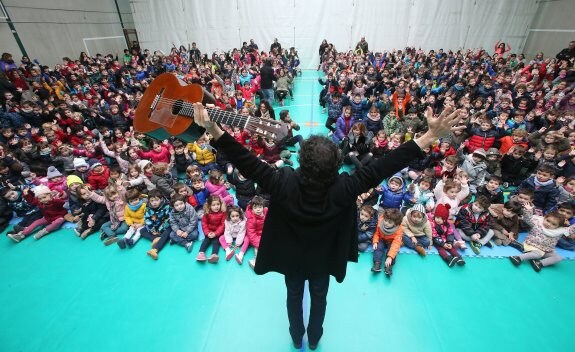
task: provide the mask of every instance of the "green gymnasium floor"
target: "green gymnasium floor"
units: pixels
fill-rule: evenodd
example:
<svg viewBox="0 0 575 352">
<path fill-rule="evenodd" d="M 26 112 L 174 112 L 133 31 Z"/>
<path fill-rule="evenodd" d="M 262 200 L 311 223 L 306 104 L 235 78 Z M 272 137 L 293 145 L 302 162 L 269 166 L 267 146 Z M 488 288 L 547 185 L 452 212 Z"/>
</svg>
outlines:
<svg viewBox="0 0 575 352">
<path fill-rule="evenodd" d="M 249 251 L 243 266 L 222 260 L 217 265 L 196 263 L 198 243 L 190 255 L 180 246 L 166 246 L 156 263 L 145 254 L 151 244 L 143 239 L 133 249 L 121 251 L 117 246 L 104 247 L 95 235 L 82 242 L 69 228 L 35 241 L 31 237 L 17 245 L 4 236 L 0 242 L 0 351 L 59 351 L 107 352 L 124 351 L 294 351 L 289 337 L 282 275 L 256 276 L 246 263 L 254 254 Z M 391 279 L 370 273 L 371 254 L 361 254 L 359 264 L 349 264 L 346 282 L 338 284 L 332 279 L 323 336 L 318 351 L 545 351 L 574 351 L 575 347 L 571 324 L 575 321 L 575 311 L 569 302 L 575 301 L 575 261 L 565 261 L 536 274 L 527 263 L 516 269 L 507 259 L 483 258 L 468 258 L 466 267 L 448 268 L 436 254 L 423 258 L 409 254 L 400 254 Z M 323 125 L 325 117 L 317 103 L 320 88 L 315 71 L 304 71 L 303 77 L 297 79 L 294 102 L 286 102 L 293 118 L 302 125 L 302 133 L 327 133 Z M 307 295 L 303 305 L 310 306 Z"/>
</svg>

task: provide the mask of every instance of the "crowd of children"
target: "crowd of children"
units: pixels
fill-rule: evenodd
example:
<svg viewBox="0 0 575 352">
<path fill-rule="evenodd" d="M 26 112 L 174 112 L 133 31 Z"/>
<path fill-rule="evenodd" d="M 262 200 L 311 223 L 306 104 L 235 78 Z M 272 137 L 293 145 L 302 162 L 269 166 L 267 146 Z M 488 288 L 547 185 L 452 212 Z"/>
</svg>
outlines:
<svg viewBox="0 0 575 352">
<path fill-rule="evenodd" d="M 507 51 L 504 43 L 497 43 L 494 55 L 484 50 L 434 51 L 425 52 L 414 48 L 380 52 L 361 50 L 339 52 L 326 41 L 320 49 L 322 69 L 326 78 L 318 80 L 323 86 L 319 101 L 327 115 L 326 126 L 333 141 L 340 146 L 344 163 L 349 165 L 352 171 L 382 156 L 402 143 L 415 138 L 426 129 L 425 113 L 429 110 L 438 115 L 445 109 L 459 109 L 466 129 L 441 140 L 432 148 L 424 150 L 424 157 L 358 198 L 358 251 L 373 249 L 373 271 L 390 275 L 401 245 L 413 249 L 423 257 L 434 246 L 449 267 L 465 265 L 461 251 L 468 248 L 479 255 L 483 246 L 511 246 L 524 253 L 510 258 L 514 266 L 528 260 L 536 271 L 562 260 L 554 248 L 575 250 L 574 203 L 575 187 L 575 74 L 573 58 L 546 58 L 541 54 L 531 60 Z M 519 240 L 519 232 L 529 232 L 522 244 Z"/>
<path fill-rule="evenodd" d="M 322 50 L 321 67 L 325 73 L 320 101 L 327 113 L 326 127 L 352 172 L 416 137 L 426 129 L 426 110 L 438 115 L 445 109 L 459 109 L 467 128 L 440 141 L 402 171 L 358 197 L 358 251 L 373 250 L 373 271 L 390 275 L 402 245 L 424 256 L 434 246 L 449 267 L 465 265 L 461 251 L 468 247 L 478 255 L 484 246 L 512 246 L 523 253 L 509 258 L 515 266 L 528 260 L 536 271 L 562 260 L 554 248 L 575 249 L 575 130 L 574 59 L 545 58 L 541 54 L 532 60 L 501 50 L 492 55 L 485 51 L 424 51 L 413 48 L 383 52 L 356 51 L 338 52 L 329 44 Z M 147 254 L 156 260 L 166 243 L 178 244 L 191 253 L 193 244 L 204 233 L 196 261 L 218 263 L 220 245 L 227 261 L 233 258 L 241 265 L 249 245 L 256 250 L 249 264 L 254 267 L 270 195 L 242 175 L 210 143 L 209 134 L 189 143 L 175 139 L 158 141 L 132 130 L 134 110 L 151 80 L 162 72 L 170 72 L 187 82 L 199 84 L 214 95 L 218 108 L 275 120 L 273 105 L 262 97 L 260 70 L 266 60 L 273 68 L 278 102 L 293 94 L 293 86 L 299 60 L 295 49 L 285 50 L 274 46 L 270 52 L 260 52 L 254 43 L 225 53 L 217 51 L 210 59 L 195 46 L 174 48 L 169 55 L 133 48 L 120 59 L 110 55 L 90 57 L 83 52 L 78 60 L 65 59 L 53 69 L 25 58 L 18 66 L 7 52 L 1 56 L 0 75 L 2 82 L 0 148 L 1 225 L 5 230 L 14 214 L 21 219 L 6 235 L 17 243 L 34 233 L 37 240 L 59 229 L 66 221 L 75 223 L 75 232 L 81 240 L 98 233 L 105 246 L 115 243 L 122 249 L 134 247 L 142 236 L 152 242 Z M 290 151 L 302 138 L 293 132 L 300 129 L 285 109 L 278 116 L 289 128 L 289 138 L 279 143 L 253 136 L 239 128 L 226 128 L 233 137 L 275 168 L 292 164 Z M 522 244 L 519 240 L 519 232 L 529 232 Z"/>
</svg>

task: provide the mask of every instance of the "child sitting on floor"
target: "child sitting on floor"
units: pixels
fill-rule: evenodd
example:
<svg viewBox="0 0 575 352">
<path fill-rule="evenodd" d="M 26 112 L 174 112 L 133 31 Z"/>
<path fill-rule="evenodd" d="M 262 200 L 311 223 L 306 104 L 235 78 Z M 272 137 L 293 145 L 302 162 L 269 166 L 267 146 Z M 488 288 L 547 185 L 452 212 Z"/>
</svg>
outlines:
<svg viewBox="0 0 575 352">
<path fill-rule="evenodd" d="M 206 260 L 210 263 L 214 264 L 218 262 L 219 258 L 218 254 L 219 248 L 219 237 L 224 233 L 225 227 L 226 208 L 225 204 L 219 196 L 215 195 L 210 195 L 204 205 L 204 214 L 202 218 L 202 229 L 205 237 L 200 247 L 196 260 L 200 262 L 205 262 Z M 205 252 L 210 245 L 212 245 L 212 253 L 208 260 L 206 257 Z"/>
<path fill-rule="evenodd" d="M 188 201 L 187 197 L 185 195 L 177 194 L 171 198 L 171 203 L 172 209 L 169 215 L 169 223 L 171 231 L 170 234 L 170 238 L 172 242 L 184 247 L 190 253 L 192 249 L 193 243 L 199 237 L 198 228 L 198 217 L 194 208 Z"/>
<path fill-rule="evenodd" d="M 160 190 L 156 189 L 149 192 L 148 197 L 148 202 L 144 217 L 145 225 L 140 232 L 142 237 L 152 241 L 151 249 L 147 253 L 152 259 L 157 260 L 159 251 L 161 251 L 168 240 L 171 232 L 171 228 L 168 220 L 170 215 L 170 207 L 165 200 L 163 194 Z"/>
<path fill-rule="evenodd" d="M 32 191 L 34 195 L 30 194 L 30 190 L 26 187 L 23 191 L 23 195 L 27 202 L 39 208 L 43 217 L 35 221 L 13 236 L 22 239 L 29 235 L 38 227 L 45 226 L 34 235 L 34 239 L 38 240 L 48 234 L 60 228 L 65 221 L 64 217 L 68 211 L 64 208 L 65 200 L 52 195 L 52 193 L 48 187 L 43 185 L 40 185 L 35 187 Z"/>
<path fill-rule="evenodd" d="M 568 227 L 564 226 L 565 218 L 557 212 L 551 212 L 542 217 L 533 215 L 534 204 L 524 204 L 523 219 L 531 228 L 523 244 L 524 248 L 524 253 L 518 256 L 511 256 L 510 259 L 515 266 L 519 266 L 523 261 L 530 260 L 533 269 L 538 272 L 544 267 L 555 264 L 563 259 L 555 250 L 558 240 L 564 235 L 571 235 L 575 234 L 575 225 Z"/>
<path fill-rule="evenodd" d="M 480 254 L 480 249 L 483 245 L 487 245 L 494 234 L 490 228 L 491 224 L 491 219 L 488 210 L 491 203 L 485 196 L 480 195 L 475 198 L 474 202 L 462 206 L 459 211 L 455 223 L 455 232 L 458 232 L 462 239 L 469 241 L 472 251 L 476 254 Z"/>
<path fill-rule="evenodd" d="M 122 240 L 117 242 L 118 246 L 122 249 L 128 248 L 132 248 L 139 239 L 141 235 L 140 232 L 144 225 L 144 217 L 146 209 L 146 203 L 142 194 L 136 189 L 131 189 L 126 192 L 126 205 L 124 211 L 124 219 L 128 227 L 129 227 Z"/>
<path fill-rule="evenodd" d="M 248 241 L 245 241 L 246 229 L 246 220 L 242 208 L 235 206 L 230 206 L 227 210 L 227 216 L 225 222 L 224 236 L 220 236 L 219 241 L 226 254 L 226 260 L 228 261 L 235 255 L 235 248 L 238 248 Z M 231 245 L 235 242 L 234 246 Z"/>
<path fill-rule="evenodd" d="M 265 201 L 263 197 L 259 196 L 255 196 L 251 201 L 246 210 L 246 239 L 239 254 L 235 257 L 239 264 L 241 264 L 245 253 L 251 244 L 254 248 L 254 258 L 249 261 L 249 264 L 252 269 L 255 267 L 256 260 L 264 224 L 268 209 L 265 205 Z"/>
<path fill-rule="evenodd" d="M 401 224 L 403 216 L 399 210 L 400 209 L 386 209 L 383 213 L 378 222 L 377 227 L 372 240 L 374 252 L 373 253 L 373 261 L 372 272 L 381 272 L 381 266 L 384 255 L 385 257 L 384 268 L 384 272 L 388 277 L 392 275 L 392 266 L 398 253 L 402 243 L 402 239 L 403 229 Z"/>
<path fill-rule="evenodd" d="M 426 256 L 426 249 L 430 248 L 432 239 L 432 231 L 431 226 L 427 218 L 425 209 L 422 204 L 417 204 L 408 210 L 402 221 L 403 233 L 403 244 L 407 247 L 414 250 L 422 256 Z"/>
<path fill-rule="evenodd" d="M 369 247 L 372 243 L 372 239 L 377 226 L 378 219 L 376 215 L 373 207 L 369 205 L 362 205 L 358 212 L 357 235 L 358 233 L 358 250 L 361 252 L 365 252 Z"/>
<path fill-rule="evenodd" d="M 522 204 L 515 200 L 510 200 L 503 204 L 493 204 L 489 207 L 489 211 L 492 217 L 491 227 L 494 233 L 493 239 L 496 245 L 502 245 L 506 246 L 508 245 L 521 251 L 523 250 L 522 245 L 517 240 L 519 232 L 519 217 L 522 211 Z"/>
<path fill-rule="evenodd" d="M 439 204 L 436 208 L 433 217 L 430 216 L 430 221 L 432 228 L 432 232 L 433 244 L 437 250 L 442 259 L 447 263 L 449 267 L 452 267 L 456 264 L 460 266 L 466 265 L 464 260 L 463 260 L 455 247 L 455 239 L 452 226 L 448 223 L 450 204 Z"/>
</svg>

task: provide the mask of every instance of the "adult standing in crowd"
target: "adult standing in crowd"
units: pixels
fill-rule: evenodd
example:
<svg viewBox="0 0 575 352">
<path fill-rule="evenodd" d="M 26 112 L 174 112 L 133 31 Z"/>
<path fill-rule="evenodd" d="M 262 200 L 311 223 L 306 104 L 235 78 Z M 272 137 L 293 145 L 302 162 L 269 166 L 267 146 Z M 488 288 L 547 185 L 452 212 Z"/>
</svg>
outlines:
<svg viewBox="0 0 575 352">
<path fill-rule="evenodd" d="M 357 44 L 355 50 L 357 51 L 359 50 L 363 54 L 367 53 L 369 50 L 369 46 L 366 40 L 365 41 L 365 37 L 361 37 L 361 39 Z"/>
<path fill-rule="evenodd" d="M 261 81 L 261 89 L 265 100 L 272 104 L 274 100 L 273 81 L 276 79 L 274 73 L 272 66 L 272 60 L 267 58 L 264 64 L 260 71 Z"/>
<path fill-rule="evenodd" d="M 568 61 L 574 58 L 575 58 L 575 41 L 571 41 L 568 47 L 564 49 L 556 55 L 556 58 L 560 60 L 566 60 Z"/>
</svg>

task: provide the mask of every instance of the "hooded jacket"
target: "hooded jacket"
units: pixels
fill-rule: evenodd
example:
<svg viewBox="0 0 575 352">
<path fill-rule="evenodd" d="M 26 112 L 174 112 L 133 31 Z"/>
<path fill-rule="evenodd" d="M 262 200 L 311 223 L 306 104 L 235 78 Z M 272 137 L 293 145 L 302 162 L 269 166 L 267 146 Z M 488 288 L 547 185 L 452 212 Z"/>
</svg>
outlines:
<svg viewBox="0 0 575 352">
<path fill-rule="evenodd" d="M 179 212 L 174 209 L 172 209 L 169 215 L 169 224 L 173 232 L 180 230 L 189 234 L 197 230 L 198 224 L 199 219 L 195 210 L 193 206 L 186 202 L 184 210 Z"/>
<path fill-rule="evenodd" d="M 402 202 L 409 202 L 413 199 L 413 195 L 407 191 L 406 186 L 403 180 L 400 176 L 394 175 L 388 179 L 386 184 L 382 185 L 381 191 L 375 191 L 381 195 L 379 206 L 383 208 L 393 208 L 400 209 Z M 398 180 L 402 186 L 395 192 L 390 189 L 388 185 L 392 180 Z"/>
</svg>

